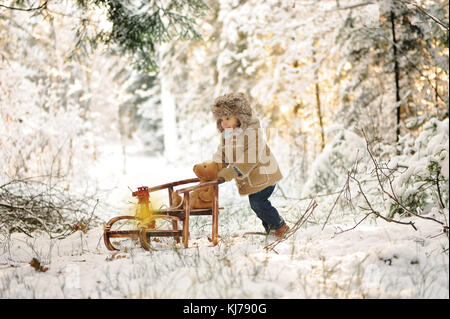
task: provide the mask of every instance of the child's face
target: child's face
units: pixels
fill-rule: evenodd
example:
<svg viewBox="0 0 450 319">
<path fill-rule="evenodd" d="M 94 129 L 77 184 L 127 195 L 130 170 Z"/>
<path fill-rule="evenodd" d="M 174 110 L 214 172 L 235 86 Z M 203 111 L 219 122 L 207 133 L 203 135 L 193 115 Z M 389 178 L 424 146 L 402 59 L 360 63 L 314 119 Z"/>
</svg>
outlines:
<svg viewBox="0 0 450 319">
<path fill-rule="evenodd" d="M 237 127 L 239 122 L 238 118 L 234 116 L 225 116 L 221 118 L 221 125 L 224 130 L 228 130 L 233 129 Z"/>
</svg>

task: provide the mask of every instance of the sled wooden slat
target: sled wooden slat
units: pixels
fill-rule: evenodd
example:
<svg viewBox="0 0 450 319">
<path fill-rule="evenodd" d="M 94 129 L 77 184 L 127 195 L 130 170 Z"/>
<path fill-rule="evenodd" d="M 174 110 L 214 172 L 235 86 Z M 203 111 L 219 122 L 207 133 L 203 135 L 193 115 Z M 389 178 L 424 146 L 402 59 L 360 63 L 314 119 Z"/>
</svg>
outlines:
<svg viewBox="0 0 450 319">
<path fill-rule="evenodd" d="M 139 236 L 139 231 L 135 230 L 130 230 L 126 231 L 109 231 L 109 238 L 122 238 L 126 237 L 133 238 L 138 238 Z"/>
<path fill-rule="evenodd" d="M 145 232 L 147 236 L 164 237 L 182 236 L 182 231 L 180 230 L 167 230 L 149 229 L 145 229 Z"/>
<path fill-rule="evenodd" d="M 193 178 L 191 179 L 182 180 L 178 181 L 164 184 L 158 186 L 152 187 L 148 189 L 149 192 L 153 192 L 161 190 L 168 188 L 190 183 L 198 182 L 200 181 L 199 178 Z"/>
<path fill-rule="evenodd" d="M 176 216 L 182 219 L 183 219 L 184 213 L 184 209 L 169 209 L 159 212 L 160 215 L 166 214 L 170 216 Z M 211 215 L 212 209 L 191 209 L 190 211 L 190 215 L 193 216 L 206 216 Z M 223 207 L 218 207 L 219 210 L 223 209 Z"/>
</svg>

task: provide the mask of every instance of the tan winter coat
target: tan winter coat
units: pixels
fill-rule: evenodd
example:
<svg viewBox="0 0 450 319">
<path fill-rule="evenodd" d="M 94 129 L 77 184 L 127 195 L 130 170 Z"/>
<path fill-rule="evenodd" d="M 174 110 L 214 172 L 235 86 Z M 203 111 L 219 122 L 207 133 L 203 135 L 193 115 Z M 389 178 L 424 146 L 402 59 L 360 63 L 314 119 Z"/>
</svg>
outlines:
<svg viewBox="0 0 450 319">
<path fill-rule="evenodd" d="M 221 143 L 213 157 L 213 161 L 221 163 L 223 168 L 219 171 L 218 176 L 224 178 L 226 182 L 235 179 L 240 195 L 246 195 L 255 193 L 280 181 L 283 177 L 276 160 L 263 138 L 259 121 L 256 117 L 252 116 L 245 130 L 238 128 L 235 129 L 233 135 L 227 138 L 222 135 L 221 139 Z"/>
</svg>

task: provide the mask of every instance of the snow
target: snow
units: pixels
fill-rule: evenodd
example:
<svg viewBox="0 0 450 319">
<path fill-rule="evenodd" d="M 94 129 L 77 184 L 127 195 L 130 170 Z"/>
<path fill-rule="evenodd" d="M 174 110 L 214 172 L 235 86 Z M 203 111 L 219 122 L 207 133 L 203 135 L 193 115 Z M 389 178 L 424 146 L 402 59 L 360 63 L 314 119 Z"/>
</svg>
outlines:
<svg viewBox="0 0 450 319">
<path fill-rule="evenodd" d="M 270 251 L 263 248 L 275 239 L 243 234 L 262 230 L 262 225 L 250 208 L 247 196 L 240 197 L 233 182 L 220 185 L 219 244 L 211 246 L 211 217 L 191 217 L 189 249 L 168 238 L 150 242 L 155 251 L 145 251 L 133 240 L 122 241 L 120 253 L 106 250 L 101 224 L 84 233 L 79 231 L 59 241 L 33 231 L 33 239 L 22 233 L 8 233 L 10 225 L 0 224 L 0 298 L 424 298 L 449 298 L 448 220 L 449 140 L 448 101 L 436 95 L 448 96 L 448 49 L 415 41 L 400 63 L 400 68 L 412 61 L 427 73 L 402 78 L 402 101 L 408 104 L 399 142 L 395 144 L 394 113 L 393 76 L 381 71 L 390 65 L 391 51 L 382 39 L 392 31 L 387 19 L 377 19 L 393 1 L 382 1 L 379 13 L 376 6 L 354 8 L 355 24 L 380 23 L 380 28 L 355 28 L 344 25 L 347 9 L 336 10 L 336 1 L 228 1 L 212 2 L 212 13 L 199 24 L 207 41 L 175 42 L 166 45 L 159 76 L 152 81 L 132 70 L 128 56 L 105 56 L 101 50 L 69 59 L 76 39 L 74 25 L 90 17 L 106 32 L 110 27 L 104 7 L 84 13 L 66 4 L 51 4 L 56 13 L 50 20 L 23 12 L 12 12 L 0 25 L 4 49 L 0 75 L 0 186 L 13 178 L 53 175 L 63 176 L 64 191 L 74 197 L 96 191 L 100 202 L 94 211 L 104 223 L 115 216 L 135 214 L 135 201 L 130 192 L 140 186 L 151 186 L 193 177 L 192 165 L 211 158 L 219 140 L 210 107 L 214 97 L 234 91 L 247 92 L 267 133 L 268 142 L 285 176 L 270 199 L 290 226 L 295 224 L 308 206 L 310 196 L 316 196 L 317 208 L 300 230 Z M 401 216 L 401 206 L 381 190 L 360 127 L 374 143 L 374 152 L 384 172 L 394 179 L 385 180 L 385 186 L 405 207 L 427 219 Z M 445 35 L 440 28 L 431 31 L 432 20 L 422 16 L 418 21 L 413 10 L 398 16 L 410 17 L 417 28 L 399 28 L 400 38 L 413 39 L 418 34 L 437 39 Z M 353 180 L 340 196 L 351 168 L 372 205 L 384 216 L 415 224 L 416 229 L 370 216 L 359 223 L 369 210 Z M 152 206 L 167 205 L 167 193 L 152 193 Z M 324 127 L 318 124 L 316 84 L 320 84 L 321 109 Z M 442 5 L 426 7 L 437 18 L 444 19 Z M 48 271 L 38 272 L 29 263 L 35 257 Z M 321 149 L 320 132 L 325 130 L 326 149 Z M 135 11 L 141 1 L 133 1 L 127 8 Z M 354 54 L 358 48 L 368 54 Z M 346 6 L 360 3 L 348 0 Z"/>
<path fill-rule="evenodd" d="M 449 277 L 448 238 L 441 234 L 441 226 L 434 222 L 421 219 L 413 219 L 418 230 L 408 226 L 368 219 L 353 230 L 340 232 L 355 226 L 353 216 L 334 216 L 322 230 L 324 219 L 334 198 L 325 198 L 319 201 L 316 216 L 285 241 L 277 245 L 272 252 L 263 248 L 275 239 L 254 235 L 242 236 L 245 232 L 263 229 L 260 223 L 250 209 L 246 197 L 239 197 L 231 182 L 220 187 L 220 206 L 224 207 L 219 220 L 219 244 L 213 247 L 207 238 L 210 234 L 210 217 L 193 217 L 191 221 L 189 248 L 185 248 L 169 239 L 152 243 L 157 251 L 146 251 L 132 241 L 128 241 L 126 251 L 114 252 L 108 251 L 103 242 L 101 225 L 85 233 L 79 231 L 62 240 L 51 240 L 44 235 L 29 238 L 16 232 L 0 241 L 0 298 L 394 298 L 449 298 Z M 193 177 L 192 167 L 170 165 L 164 157 L 148 157 L 133 146 L 128 148 L 126 174 L 121 174 L 122 157 L 120 147 L 108 146 L 102 150 L 108 155 L 91 171 L 101 182 L 101 186 L 110 189 L 106 199 L 118 210 L 97 212 L 105 221 L 114 216 L 126 214 L 132 200 L 130 190 L 142 185 L 153 186 L 175 180 Z M 309 202 L 305 201 L 294 204 L 294 209 L 281 212 L 291 226 Z M 34 256 L 49 270 L 38 273 L 28 264 Z M 275 191 L 272 204 L 282 206 L 282 199 Z"/>
</svg>

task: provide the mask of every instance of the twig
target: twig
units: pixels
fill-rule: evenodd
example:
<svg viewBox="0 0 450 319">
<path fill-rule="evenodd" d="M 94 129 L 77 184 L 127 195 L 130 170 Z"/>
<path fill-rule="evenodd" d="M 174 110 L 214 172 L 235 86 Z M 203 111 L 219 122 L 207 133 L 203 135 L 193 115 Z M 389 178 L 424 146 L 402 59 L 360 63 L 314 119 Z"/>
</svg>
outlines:
<svg viewBox="0 0 450 319">
<path fill-rule="evenodd" d="M 372 1 L 366 1 L 368 2 L 363 2 L 352 5 L 346 6 L 344 7 L 338 6 L 333 10 L 349 10 L 368 5 L 374 4 L 374 2 Z"/>
<path fill-rule="evenodd" d="M 299 201 L 310 200 L 319 197 L 324 197 L 338 194 L 340 193 L 338 190 L 337 192 L 333 192 L 324 194 L 321 194 L 313 195 L 301 198 L 297 198 L 285 196 L 274 195 L 272 196 L 279 197 L 283 197 L 286 199 L 294 200 Z"/>
<path fill-rule="evenodd" d="M 288 199 L 287 198 L 283 190 L 279 184 L 277 184 L 277 188 L 279 189 L 281 193 L 284 198 L 284 199 Z"/>
<path fill-rule="evenodd" d="M 430 14 L 428 12 L 418 5 L 412 2 L 408 1 L 401 0 L 401 2 L 415 6 L 419 11 L 430 18 L 441 26 L 448 31 L 449 31 L 449 25 L 448 25 L 436 18 Z"/>
<path fill-rule="evenodd" d="M 313 199 L 308 206 L 308 207 L 305 212 L 288 232 L 284 237 L 278 239 L 270 244 L 266 245 L 263 249 L 270 250 L 274 250 L 275 247 L 280 243 L 284 241 L 294 234 L 308 219 L 311 215 L 316 207 L 318 206 L 317 202 Z"/>
<path fill-rule="evenodd" d="M 339 232 L 335 232 L 335 235 L 343 233 L 354 229 L 363 222 L 366 218 L 370 216 L 371 213 L 368 214 L 367 213 L 365 217 L 364 217 L 352 227 L 348 229 L 344 230 L 342 230 Z"/>
<path fill-rule="evenodd" d="M 438 195 L 439 200 L 441 208 L 442 209 L 446 208 L 445 207 L 445 205 L 444 205 L 440 189 L 439 180 L 439 172 L 438 170 L 436 177 L 436 183 Z"/>
<path fill-rule="evenodd" d="M 37 7 L 25 8 L 16 7 L 12 7 L 0 4 L 0 8 L 1 7 L 11 10 L 24 11 L 34 11 L 46 8 L 48 3 L 48 0 L 46 0 L 46 1 Z"/>
<path fill-rule="evenodd" d="M 13 179 L 0 186 L 0 227 L 12 231 L 18 231 L 30 236 L 33 231 L 38 230 L 44 231 L 53 239 L 63 238 L 73 233 L 74 226 L 80 225 L 86 220 L 82 217 L 87 215 L 85 228 L 86 230 L 94 219 L 94 212 L 99 202 L 97 201 L 93 207 L 91 202 L 96 199 L 91 196 L 85 194 L 78 198 L 72 194 L 67 193 L 64 187 L 59 187 L 55 181 L 49 187 L 49 181 L 35 178 L 26 178 L 22 179 Z M 49 179 L 49 176 L 43 176 Z"/>
<path fill-rule="evenodd" d="M 348 190 L 350 193 L 349 188 L 350 175 L 353 173 L 351 172 L 357 172 L 358 160 L 358 156 L 359 150 L 357 150 L 355 163 L 353 168 L 351 170 L 347 172 L 347 178 L 341 190 L 338 192 L 339 194 L 336 199 L 330 211 L 322 228 L 322 230 L 323 230 L 327 223 L 331 214 L 333 211 L 340 197 L 345 190 Z M 352 208 L 353 206 L 351 199 L 351 198 L 347 200 L 351 203 Z"/>
<path fill-rule="evenodd" d="M 94 215 L 94 212 L 99 202 L 99 200 L 97 199 L 95 204 L 91 212 L 91 214 L 86 224 L 84 225 L 87 227 L 88 227 Z"/>
<path fill-rule="evenodd" d="M 403 222 L 395 220 L 390 218 L 386 218 L 372 207 L 370 202 L 367 197 L 362 188 L 360 181 L 355 178 L 352 176 L 349 177 L 356 182 L 360 190 L 360 192 L 364 199 L 370 210 L 370 213 L 366 215 L 363 219 L 367 218 L 370 214 L 375 214 L 376 216 L 381 218 L 388 222 L 392 222 L 405 225 L 409 225 L 413 227 L 416 231 L 417 229 L 413 222 Z M 358 223 L 359 224 L 362 220 Z"/>
<path fill-rule="evenodd" d="M 408 213 L 414 216 L 424 219 L 431 220 L 442 225 L 445 224 L 434 218 L 418 215 L 420 214 L 415 213 L 403 205 L 397 197 L 395 193 L 394 188 L 392 182 L 393 181 L 392 172 L 388 175 L 384 173 L 382 168 L 379 165 L 375 159 L 370 149 L 368 139 L 363 129 L 362 132 L 365 139 L 367 151 L 374 166 L 374 171 L 376 175 L 378 184 L 382 192 Z M 349 178 L 357 184 L 360 193 L 363 197 L 367 207 L 359 207 L 362 209 L 370 211 L 351 228 L 335 233 L 338 234 L 354 229 L 364 221 L 368 217 L 372 214 L 388 222 L 393 222 L 399 224 L 412 226 L 414 230 L 418 230 L 417 229 L 412 221 L 404 222 L 383 216 L 383 215 L 373 208 L 363 189 L 360 181 L 353 175 L 349 174 Z M 387 191 L 383 185 L 381 174 L 387 179 L 391 192 Z M 444 234 L 446 231 L 446 226 L 444 226 Z M 448 232 L 448 226 L 447 229 Z"/>
<path fill-rule="evenodd" d="M 350 173 L 349 171 L 347 178 L 347 179 L 344 185 L 339 193 L 339 194 L 333 204 L 332 208 L 331 208 L 329 213 L 323 225 L 322 230 L 323 230 L 328 221 L 330 216 L 340 197 L 346 188 L 348 188 L 350 175 Z"/>
<path fill-rule="evenodd" d="M 370 149 L 366 134 L 364 130 L 362 128 L 362 132 L 364 136 L 366 143 L 366 148 L 374 165 L 375 171 L 377 177 L 378 183 L 383 193 L 384 193 L 403 209 L 410 214 L 423 219 L 430 220 L 434 221 L 442 225 L 444 224 L 444 223 L 431 217 L 422 216 L 412 211 L 403 205 L 399 199 L 397 197 L 393 188 L 392 181 L 389 177 L 386 176 L 380 168 L 373 155 Z M 381 180 L 381 178 L 379 174 L 379 170 L 389 181 L 390 188 L 392 193 L 386 191 Z"/>
</svg>

